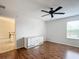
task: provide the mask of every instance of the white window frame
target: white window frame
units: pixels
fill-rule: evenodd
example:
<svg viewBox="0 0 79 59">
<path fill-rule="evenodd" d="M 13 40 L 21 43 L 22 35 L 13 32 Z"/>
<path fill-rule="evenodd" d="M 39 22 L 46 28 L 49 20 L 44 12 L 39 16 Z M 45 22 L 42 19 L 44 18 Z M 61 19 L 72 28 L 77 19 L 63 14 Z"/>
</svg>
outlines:
<svg viewBox="0 0 79 59">
<path fill-rule="evenodd" d="M 68 21 L 67 24 L 67 29 L 66 27 L 67 31 L 66 34 L 66 38 L 71 39 L 79 39 L 79 38 L 75 37 L 70 36 L 72 37 L 68 37 L 68 23 L 71 22 L 79 22 L 79 20 L 74 20 L 76 21 Z M 74 23 L 74 25 L 75 25 L 75 24 Z"/>
</svg>

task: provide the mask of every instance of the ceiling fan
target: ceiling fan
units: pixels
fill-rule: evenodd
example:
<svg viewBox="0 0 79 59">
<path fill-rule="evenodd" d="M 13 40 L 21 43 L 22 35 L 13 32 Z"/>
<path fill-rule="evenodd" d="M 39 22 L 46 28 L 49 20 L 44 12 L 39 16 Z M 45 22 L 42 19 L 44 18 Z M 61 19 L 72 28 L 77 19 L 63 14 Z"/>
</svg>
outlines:
<svg viewBox="0 0 79 59">
<path fill-rule="evenodd" d="M 51 15 L 51 18 L 55 17 L 54 16 L 54 14 L 64 14 L 66 13 L 58 12 L 56 11 L 61 10 L 59 9 L 64 8 L 60 6 L 54 10 L 52 9 L 54 8 L 50 8 L 50 11 L 41 10 L 41 11 L 46 13 L 48 14 L 41 16 L 43 17 L 49 15 Z"/>
<path fill-rule="evenodd" d="M 5 9 L 5 6 L 1 5 L 0 4 L 0 8 Z"/>
</svg>

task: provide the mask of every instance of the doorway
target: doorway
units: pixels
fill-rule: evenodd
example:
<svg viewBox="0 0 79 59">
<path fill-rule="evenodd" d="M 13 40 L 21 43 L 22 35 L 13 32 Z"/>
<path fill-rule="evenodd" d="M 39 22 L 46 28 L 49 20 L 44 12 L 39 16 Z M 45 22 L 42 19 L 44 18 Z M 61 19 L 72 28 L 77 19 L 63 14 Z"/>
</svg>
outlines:
<svg viewBox="0 0 79 59">
<path fill-rule="evenodd" d="M 4 17 L 0 17 L 0 53 L 3 53 L 11 50 L 16 49 L 16 45 L 15 34 L 15 19 Z"/>
</svg>

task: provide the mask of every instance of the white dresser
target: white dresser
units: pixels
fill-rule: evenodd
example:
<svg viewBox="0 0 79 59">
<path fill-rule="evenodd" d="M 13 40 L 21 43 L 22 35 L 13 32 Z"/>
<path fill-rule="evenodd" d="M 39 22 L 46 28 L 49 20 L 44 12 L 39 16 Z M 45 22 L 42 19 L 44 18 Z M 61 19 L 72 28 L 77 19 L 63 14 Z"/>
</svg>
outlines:
<svg viewBox="0 0 79 59">
<path fill-rule="evenodd" d="M 44 40 L 43 36 L 39 36 L 41 35 L 37 36 L 34 36 L 26 38 L 24 38 L 24 42 L 25 44 L 24 43 L 25 48 L 30 48 L 43 44 Z"/>
</svg>

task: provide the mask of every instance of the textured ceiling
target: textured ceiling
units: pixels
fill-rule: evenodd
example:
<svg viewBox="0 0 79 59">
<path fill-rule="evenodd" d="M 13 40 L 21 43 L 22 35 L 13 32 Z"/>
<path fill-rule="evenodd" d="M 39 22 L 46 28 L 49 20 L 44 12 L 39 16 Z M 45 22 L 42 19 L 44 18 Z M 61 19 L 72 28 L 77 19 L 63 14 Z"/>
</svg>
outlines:
<svg viewBox="0 0 79 59">
<path fill-rule="evenodd" d="M 14 18 L 14 17 L 16 13 L 16 6 L 15 8 L 16 4 L 16 1 L 14 0 L 0 0 L 0 5 L 3 5 L 7 8 L 4 9 L 0 8 L 0 16 L 5 16 Z"/>
<path fill-rule="evenodd" d="M 6 16 L 15 18 L 19 17 L 23 18 L 21 17 L 26 18 L 34 18 L 41 19 L 47 21 L 45 20 L 49 20 L 52 19 L 50 20 L 57 19 L 71 16 L 79 15 L 79 0 L 0 0 L 0 4 L 7 6 L 6 7 L 6 9 L 5 10 L 1 10 L 0 8 L 0 15 L 2 16 Z M 41 17 L 43 15 L 47 13 L 41 12 L 41 9 L 49 10 L 50 7 L 53 7 L 54 9 L 58 7 L 58 6 L 62 6 L 63 8 L 60 10 L 59 11 L 67 13 L 64 15 L 54 15 L 54 18 L 51 19 L 50 14 L 49 16 Z"/>
</svg>

